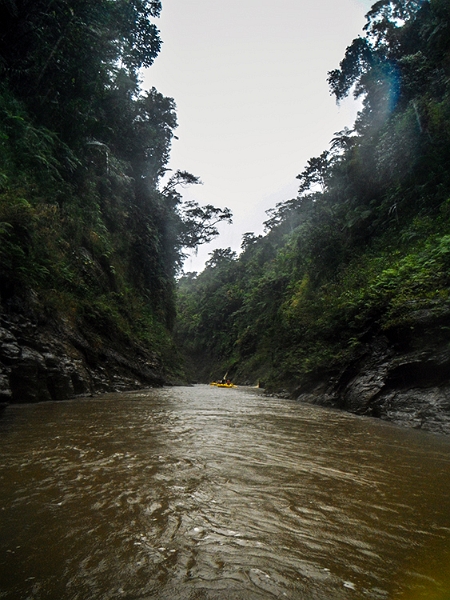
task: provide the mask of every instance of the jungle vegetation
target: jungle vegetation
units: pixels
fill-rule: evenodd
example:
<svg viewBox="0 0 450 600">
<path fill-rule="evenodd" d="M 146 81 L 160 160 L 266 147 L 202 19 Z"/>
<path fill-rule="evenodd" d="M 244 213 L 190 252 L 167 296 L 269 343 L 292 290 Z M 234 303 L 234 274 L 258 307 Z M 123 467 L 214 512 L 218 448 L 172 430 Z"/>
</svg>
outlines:
<svg viewBox="0 0 450 600">
<path fill-rule="evenodd" d="M 239 256 L 229 248 L 214 251 L 202 274 L 188 273 L 179 281 L 177 339 L 184 348 L 193 377 L 205 382 L 226 372 L 238 382 L 255 384 L 261 378 L 271 389 L 291 389 L 319 377 L 332 377 L 346 364 L 357 359 L 367 343 L 400 327 L 405 329 L 424 311 L 448 310 L 450 275 L 450 3 L 446 0 L 378 0 L 369 12 L 363 34 L 349 45 L 339 66 L 328 74 L 329 89 L 338 102 L 351 93 L 363 103 L 353 128 L 337 132 L 322 155 L 311 158 L 299 176 L 299 194 L 268 211 L 265 235 L 244 234 Z"/>
<path fill-rule="evenodd" d="M 175 316 L 175 275 L 179 272 L 186 248 L 194 248 L 215 236 L 218 220 L 232 221 L 230 210 L 183 202 L 179 186 L 200 183 L 199 178 L 180 170 L 162 184 L 177 121 L 174 101 L 155 90 L 140 89 L 139 70 L 152 64 L 162 45 L 155 22 L 162 8 L 159 0 L 7 0 L 0 2 L 0 311 L 34 311 L 37 315 L 59 316 L 74 324 L 92 325 L 100 335 L 115 333 L 125 339 L 136 339 L 155 351 L 167 365 L 175 368 L 171 332 Z"/>
</svg>

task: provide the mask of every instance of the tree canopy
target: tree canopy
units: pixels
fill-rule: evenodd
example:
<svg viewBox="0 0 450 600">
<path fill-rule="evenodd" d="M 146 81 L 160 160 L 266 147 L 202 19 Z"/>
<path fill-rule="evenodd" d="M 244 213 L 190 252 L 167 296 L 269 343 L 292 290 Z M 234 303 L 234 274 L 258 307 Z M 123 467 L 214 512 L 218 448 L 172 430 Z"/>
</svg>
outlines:
<svg viewBox="0 0 450 600">
<path fill-rule="evenodd" d="M 231 221 L 230 210 L 183 201 L 176 185 L 198 183 L 198 179 L 180 170 L 163 186 L 177 119 L 175 102 L 154 89 L 142 90 L 139 81 L 140 68 L 151 66 L 162 46 L 156 22 L 162 7 L 158 0 L 6 0 L 0 3 L 0 310 L 36 303 L 41 312 L 102 324 L 105 331 L 121 331 L 126 338 L 136 336 L 161 353 L 171 345 L 169 332 L 174 320 L 174 277 L 181 267 L 186 247 L 193 248 L 215 237 L 219 220 Z"/>
<path fill-rule="evenodd" d="M 228 250 L 216 251 L 203 273 L 180 280 L 178 338 L 196 360 L 192 368 L 206 381 L 226 371 L 240 382 L 266 381 L 273 389 L 292 388 L 318 377 L 328 381 L 362 358 L 369 342 L 379 335 L 392 336 L 396 327 L 406 327 L 417 310 L 441 311 L 449 300 L 448 242 L 450 183 L 450 36 L 450 11 L 448 2 L 441 0 L 422 1 L 380 0 L 371 7 L 363 33 L 348 46 L 339 67 L 328 73 L 329 89 L 338 102 L 351 93 L 362 99 L 362 107 L 352 128 L 335 133 L 328 148 L 320 156 L 311 158 L 299 175 L 299 194 L 267 211 L 265 236 L 244 235 L 241 254 L 235 257 Z"/>
</svg>

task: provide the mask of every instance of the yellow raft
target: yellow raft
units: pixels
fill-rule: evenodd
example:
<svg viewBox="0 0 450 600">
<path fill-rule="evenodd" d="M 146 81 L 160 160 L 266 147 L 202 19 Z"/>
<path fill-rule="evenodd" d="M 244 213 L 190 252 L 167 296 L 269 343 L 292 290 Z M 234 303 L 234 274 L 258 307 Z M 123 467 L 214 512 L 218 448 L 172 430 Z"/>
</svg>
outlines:
<svg viewBox="0 0 450 600">
<path fill-rule="evenodd" d="M 235 384 L 231 383 L 230 384 L 226 383 L 221 383 L 213 382 L 209 385 L 214 386 L 221 388 L 236 388 L 237 386 Z"/>
</svg>

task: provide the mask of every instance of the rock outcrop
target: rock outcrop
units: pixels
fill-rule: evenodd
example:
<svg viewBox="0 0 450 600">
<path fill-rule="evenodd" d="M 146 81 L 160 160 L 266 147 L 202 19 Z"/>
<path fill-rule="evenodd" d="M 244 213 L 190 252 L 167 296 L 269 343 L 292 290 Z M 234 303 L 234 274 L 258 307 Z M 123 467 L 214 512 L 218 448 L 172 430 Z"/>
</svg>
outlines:
<svg viewBox="0 0 450 600">
<path fill-rule="evenodd" d="M 18 314 L 0 315 L 0 404 L 62 400 L 77 396 L 163 385 L 162 366 L 158 358 L 137 343 L 116 339 L 105 340 L 88 328 L 81 328 L 61 319 L 44 319 L 31 315 Z"/>
<path fill-rule="evenodd" d="M 340 408 L 353 413 L 376 417 L 406 426 L 450 435 L 450 308 L 441 305 L 434 310 L 423 310 L 412 312 L 399 324 L 390 326 L 379 332 L 363 345 L 357 359 L 343 367 L 339 373 L 326 382 L 321 377 L 310 381 L 296 390 L 294 396 L 301 401 Z"/>
</svg>

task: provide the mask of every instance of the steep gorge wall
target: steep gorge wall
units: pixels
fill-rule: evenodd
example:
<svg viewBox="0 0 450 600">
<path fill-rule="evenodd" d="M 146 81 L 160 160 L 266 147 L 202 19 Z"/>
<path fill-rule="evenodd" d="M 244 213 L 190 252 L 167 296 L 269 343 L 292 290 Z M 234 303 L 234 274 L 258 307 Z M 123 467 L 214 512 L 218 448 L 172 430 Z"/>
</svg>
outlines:
<svg viewBox="0 0 450 600">
<path fill-rule="evenodd" d="M 357 414 L 376 417 L 401 425 L 450 435 L 450 345 L 448 333 L 450 329 L 450 307 L 441 305 L 434 310 L 421 310 L 411 313 L 408 319 L 401 324 L 376 335 L 364 345 L 357 360 L 345 366 L 340 373 L 330 379 L 318 377 L 299 387 L 292 395 L 300 401 L 338 408 Z"/>
<path fill-rule="evenodd" d="M 43 318 L 32 314 L 26 316 L 19 314 L 2 315 L 0 317 L 0 404 L 63 400 L 77 396 L 163 385 L 165 382 L 161 363 L 157 356 L 138 344 L 113 336 L 102 339 L 94 329 L 85 324 L 73 325 L 68 320 Z"/>
</svg>

